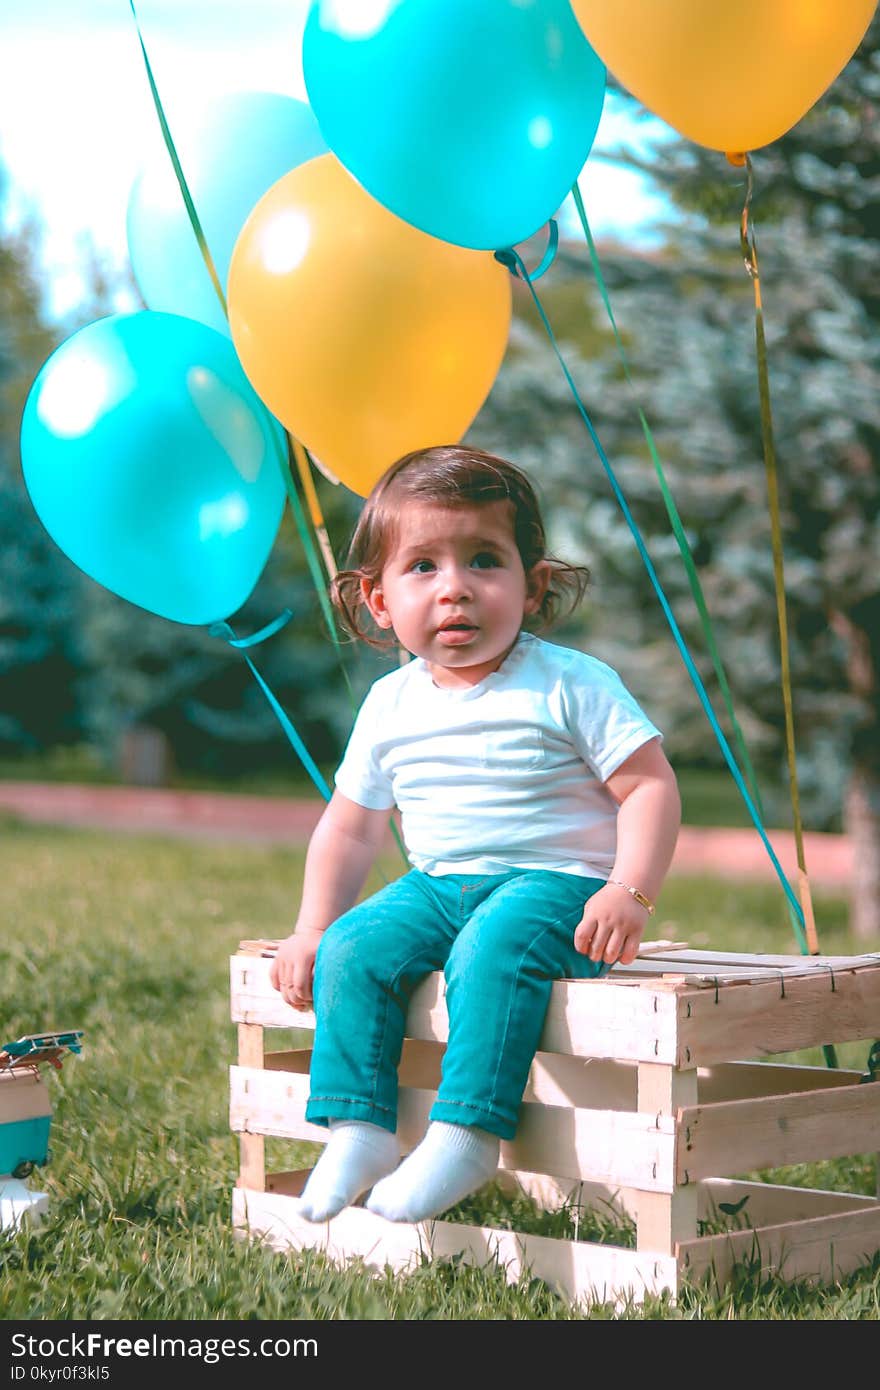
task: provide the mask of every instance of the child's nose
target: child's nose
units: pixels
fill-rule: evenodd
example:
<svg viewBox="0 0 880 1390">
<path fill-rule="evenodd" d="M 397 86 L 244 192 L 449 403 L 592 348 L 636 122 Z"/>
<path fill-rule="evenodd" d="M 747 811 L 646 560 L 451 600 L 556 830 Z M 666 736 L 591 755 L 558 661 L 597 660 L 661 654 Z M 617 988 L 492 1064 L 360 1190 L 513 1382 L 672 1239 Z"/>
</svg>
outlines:
<svg viewBox="0 0 880 1390">
<path fill-rule="evenodd" d="M 471 590 L 471 578 L 469 568 L 453 565 L 444 568 L 441 574 L 441 599 L 450 602 L 455 602 L 470 596 Z"/>
</svg>

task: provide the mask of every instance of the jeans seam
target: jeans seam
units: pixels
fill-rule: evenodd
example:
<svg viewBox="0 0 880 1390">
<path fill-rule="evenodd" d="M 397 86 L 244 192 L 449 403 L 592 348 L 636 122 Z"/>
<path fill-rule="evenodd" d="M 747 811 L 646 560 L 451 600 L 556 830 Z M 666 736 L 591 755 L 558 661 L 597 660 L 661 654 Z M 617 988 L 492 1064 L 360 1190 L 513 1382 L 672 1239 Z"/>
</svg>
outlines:
<svg viewBox="0 0 880 1390">
<path fill-rule="evenodd" d="M 501 1063 L 509 1035 L 511 1022 L 511 1011 L 510 1000 L 519 978 L 520 969 L 524 960 L 528 954 L 548 932 L 561 923 L 561 919 L 556 919 L 552 924 L 548 924 L 542 931 L 523 951 L 517 963 L 511 982 L 511 987 L 509 995 L 504 1034 L 497 1056 L 495 1072 L 493 1076 L 490 1100 L 490 1105 L 493 1109 L 497 1104 L 497 1089 L 498 1079 L 501 1069 Z"/>
<path fill-rule="evenodd" d="M 380 1028 L 377 1034 L 378 1044 L 374 1055 L 371 1099 L 366 1103 L 374 1105 L 389 1114 L 394 1114 L 396 1110 L 381 1105 L 376 1098 L 380 1070 L 385 1048 L 392 989 L 396 989 L 402 975 L 415 956 L 407 959 L 400 967 L 397 973 L 390 981 L 384 993 L 384 1009 Z M 419 876 L 412 881 L 418 885 L 422 876 L 418 870 L 412 869 L 412 873 Z M 430 897 L 430 891 L 421 886 L 420 891 Z"/>
<path fill-rule="evenodd" d="M 369 1103 L 374 1104 L 381 1109 L 385 1109 L 390 1113 L 395 1113 L 388 1107 L 383 1107 L 375 1098 L 378 1085 L 380 1066 L 384 1054 L 391 997 L 392 991 L 396 990 L 400 980 L 407 968 L 418 956 L 414 954 L 401 964 L 397 972 L 392 978 L 385 993 L 385 1001 L 382 1024 L 379 1036 L 379 1045 L 374 1066 L 373 1085 L 372 1094 L 373 1098 Z"/>
<path fill-rule="evenodd" d="M 558 927 L 563 926 L 566 918 L 557 918 L 546 926 L 541 932 L 523 951 L 517 963 L 511 984 L 511 993 L 519 976 L 519 972 L 523 961 L 531 950 L 549 933 Z M 504 1036 L 498 1054 L 495 1072 L 493 1077 L 490 1104 L 493 1108 L 497 1106 L 497 1089 L 498 1079 L 501 1069 L 501 1061 L 510 1031 L 511 1015 L 511 1010 L 508 1006 Z"/>
<path fill-rule="evenodd" d="M 484 1104 L 477 1101 L 463 1101 L 452 1099 L 444 1098 L 435 1102 L 441 1106 L 447 1105 L 486 1113 L 503 1122 L 507 1123 L 507 1117 L 503 1115 L 495 1104 Z"/>
<path fill-rule="evenodd" d="M 382 1104 L 374 1099 L 348 1096 L 341 1096 L 321 1093 L 316 1095 L 309 1095 L 308 1104 L 330 1102 L 357 1105 L 364 1105 L 391 1115 L 395 1114 L 393 1108 Z"/>
</svg>

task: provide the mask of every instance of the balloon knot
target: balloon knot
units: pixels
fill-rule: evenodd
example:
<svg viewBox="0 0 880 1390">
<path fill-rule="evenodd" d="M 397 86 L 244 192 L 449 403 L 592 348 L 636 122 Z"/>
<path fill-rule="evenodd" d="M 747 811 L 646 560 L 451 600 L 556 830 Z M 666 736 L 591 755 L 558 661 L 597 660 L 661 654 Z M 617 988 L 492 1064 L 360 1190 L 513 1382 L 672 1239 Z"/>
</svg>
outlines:
<svg viewBox="0 0 880 1390">
<path fill-rule="evenodd" d="M 516 253 L 509 249 L 501 249 L 494 252 L 494 259 L 511 271 L 515 276 L 519 276 Z"/>
<path fill-rule="evenodd" d="M 733 167 L 740 168 L 745 167 L 747 159 L 747 152 L 726 152 L 726 159 Z"/>
</svg>

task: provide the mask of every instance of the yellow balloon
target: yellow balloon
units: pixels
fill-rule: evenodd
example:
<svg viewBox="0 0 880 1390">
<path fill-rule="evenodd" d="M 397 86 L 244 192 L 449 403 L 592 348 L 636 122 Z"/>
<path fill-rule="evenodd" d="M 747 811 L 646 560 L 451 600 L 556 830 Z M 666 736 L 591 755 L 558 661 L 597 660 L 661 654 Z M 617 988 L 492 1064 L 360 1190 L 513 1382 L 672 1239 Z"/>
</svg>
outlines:
<svg viewBox="0 0 880 1390">
<path fill-rule="evenodd" d="M 646 107 L 692 141 L 730 154 L 752 151 L 780 137 L 802 118 L 840 73 L 864 36 L 876 7 L 874 0 L 667 0 L 572 0 L 573 9 L 589 42 L 623 86 Z"/>
<path fill-rule="evenodd" d="M 227 295 L 232 338 L 247 376 L 267 407 L 341 482 L 364 497 L 391 463 L 411 449 L 460 440 L 480 409 L 498 373 L 508 340 L 511 311 L 510 275 L 488 251 L 471 250 L 433 238 L 399 219 L 368 195 L 329 153 L 307 162 L 280 179 L 254 207 L 237 240 L 230 264 Z"/>
</svg>

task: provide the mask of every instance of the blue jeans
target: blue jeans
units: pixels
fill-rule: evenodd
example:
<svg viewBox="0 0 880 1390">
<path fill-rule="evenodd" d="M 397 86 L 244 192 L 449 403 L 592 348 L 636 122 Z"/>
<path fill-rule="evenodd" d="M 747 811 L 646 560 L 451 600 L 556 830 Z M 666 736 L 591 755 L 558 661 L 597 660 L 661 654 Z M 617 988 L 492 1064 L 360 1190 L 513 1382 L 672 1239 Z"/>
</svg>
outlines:
<svg viewBox="0 0 880 1390">
<path fill-rule="evenodd" d="M 368 1121 L 394 1133 L 397 1123 L 397 1074 L 409 1001 L 415 985 L 432 971 L 445 970 L 449 1033 L 437 1098 L 430 1119 L 482 1127 L 506 1140 L 514 1136 L 523 1091 L 544 1024 L 553 981 L 560 978 L 594 978 L 609 968 L 577 952 L 572 941 L 586 902 L 605 881 L 552 871 L 519 869 L 477 879 L 462 875 L 430 876 L 414 869 L 343 915 L 326 930 L 317 952 L 314 986 L 316 1021 L 307 1119 L 318 1124 L 344 1118 Z"/>
</svg>

